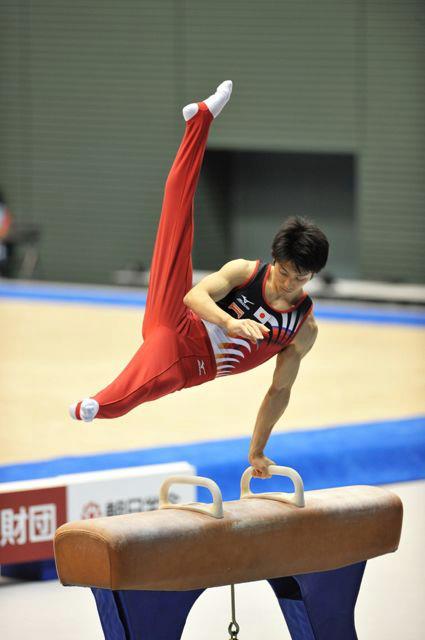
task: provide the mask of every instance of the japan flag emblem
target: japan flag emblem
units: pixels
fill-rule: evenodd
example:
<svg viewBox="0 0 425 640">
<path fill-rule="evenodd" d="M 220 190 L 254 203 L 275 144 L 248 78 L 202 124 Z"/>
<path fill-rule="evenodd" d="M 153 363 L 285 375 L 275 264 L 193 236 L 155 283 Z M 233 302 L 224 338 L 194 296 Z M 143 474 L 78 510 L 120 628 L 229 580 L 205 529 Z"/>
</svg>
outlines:
<svg viewBox="0 0 425 640">
<path fill-rule="evenodd" d="M 258 320 L 260 322 L 263 324 L 270 321 L 272 317 L 264 308 L 260 307 L 254 312 L 254 315 Z"/>
</svg>

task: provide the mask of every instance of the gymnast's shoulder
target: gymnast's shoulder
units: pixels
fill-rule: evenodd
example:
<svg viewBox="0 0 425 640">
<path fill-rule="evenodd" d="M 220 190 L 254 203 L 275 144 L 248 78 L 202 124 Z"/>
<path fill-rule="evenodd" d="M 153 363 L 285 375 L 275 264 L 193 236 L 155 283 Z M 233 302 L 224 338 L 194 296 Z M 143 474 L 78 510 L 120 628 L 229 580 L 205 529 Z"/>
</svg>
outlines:
<svg viewBox="0 0 425 640">
<path fill-rule="evenodd" d="M 224 277 L 232 288 L 240 286 L 250 280 L 257 268 L 258 262 L 257 260 L 250 260 L 239 258 L 230 261 L 224 264 L 217 273 L 222 277 Z"/>
<path fill-rule="evenodd" d="M 221 300 L 225 296 L 233 289 L 249 281 L 257 266 L 257 262 L 243 259 L 235 259 L 226 263 L 217 271 L 206 276 L 201 280 L 186 294 L 183 300 L 184 303 L 198 313 L 193 304 L 196 300 L 199 293 L 206 293 L 215 301 Z"/>
</svg>

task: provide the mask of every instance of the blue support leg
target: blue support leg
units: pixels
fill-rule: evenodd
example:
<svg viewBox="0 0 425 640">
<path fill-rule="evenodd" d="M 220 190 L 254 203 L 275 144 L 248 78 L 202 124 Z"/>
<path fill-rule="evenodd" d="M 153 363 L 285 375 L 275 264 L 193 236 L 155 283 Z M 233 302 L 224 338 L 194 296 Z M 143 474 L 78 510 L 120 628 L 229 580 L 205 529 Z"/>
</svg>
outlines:
<svg viewBox="0 0 425 640">
<path fill-rule="evenodd" d="M 144 591 L 128 590 L 113 591 L 102 589 L 92 588 L 105 637 L 105 640 L 180 640 L 189 613 L 197 598 L 203 593 L 204 589 L 177 592 L 171 591 Z"/>
<path fill-rule="evenodd" d="M 354 621 L 354 610 L 366 563 L 363 562 L 336 570 L 272 579 L 269 582 L 278 600 L 289 630 L 292 640 L 357 640 Z M 114 591 L 92 588 L 106 640 L 180 640 L 188 616 L 192 606 L 205 589 L 189 591 Z"/>
<path fill-rule="evenodd" d="M 274 591 L 285 618 L 292 640 L 357 640 L 354 619 L 354 610 L 364 571 L 367 562 L 362 562 L 339 569 L 325 572 L 304 574 L 285 578 L 270 579 L 269 582 Z"/>
</svg>

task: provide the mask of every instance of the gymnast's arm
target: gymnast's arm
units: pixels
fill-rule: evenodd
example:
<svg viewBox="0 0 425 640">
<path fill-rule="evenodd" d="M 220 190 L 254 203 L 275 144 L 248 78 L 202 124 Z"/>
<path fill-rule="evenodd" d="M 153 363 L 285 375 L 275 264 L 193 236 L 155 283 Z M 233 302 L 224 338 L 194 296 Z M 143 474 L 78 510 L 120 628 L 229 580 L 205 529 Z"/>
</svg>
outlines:
<svg viewBox="0 0 425 640">
<path fill-rule="evenodd" d="M 249 462 L 254 468 L 253 476 L 264 478 L 270 477 L 267 468 L 269 464 L 275 464 L 264 455 L 264 449 L 274 426 L 288 406 L 291 390 L 297 376 L 302 358 L 310 351 L 316 339 L 318 331 L 316 323 L 311 313 L 305 321 L 292 343 L 278 354 L 272 383 L 263 400 L 258 413 L 249 451 Z"/>
<path fill-rule="evenodd" d="M 255 344 L 258 339 L 262 339 L 270 331 L 260 323 L 250 319 L 237 320 L 220 308 L 216 303 L 227 295 L 231 290 L 240 285 L 248 279 L 255 268 L 256 262 L 242 259 L 237 259 L 226 263 L 220 270 L 205 277 L 187 293 L 183 300 L 184 304 L 190 308 L 203 319 L 220 326 L 232 337 L 243 336 Z"/>
</svg>

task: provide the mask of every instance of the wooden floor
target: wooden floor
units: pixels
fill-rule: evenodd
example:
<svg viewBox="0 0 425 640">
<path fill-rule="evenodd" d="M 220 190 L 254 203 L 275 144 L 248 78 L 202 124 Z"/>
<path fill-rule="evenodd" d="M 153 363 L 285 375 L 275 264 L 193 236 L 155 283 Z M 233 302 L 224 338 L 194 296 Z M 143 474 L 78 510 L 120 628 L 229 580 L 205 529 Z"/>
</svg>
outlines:
<svg viewBox="0 0 425 640">
<path fill-rule="evenodd" d="M 68 455 L 139 448 L 157 445 L 218 439 L 251 434 L 258 408 L 271 380 L 273 360 L 246 374 L 217 380 L 141 406 L 126 416 L 113 421 L 99 420 L 89 424 L 72 421 L 68 416 L 68 405 L 98 391 L 108 384 L 128 361 L 141 342 L 141 310 L 72 304 L 17 302 L 2 300 L 0 304 L 0 334 L 2 338 L 0 369 L 0 464 Z M 304 360 L 286 413 L 276 427 L 275 431 L 311 428 L 417 415 L 425 412 L 425 332 L 422 328 L 326 321 L 319 321 L 319 336 L 316 345 Z"/>
</svg>

